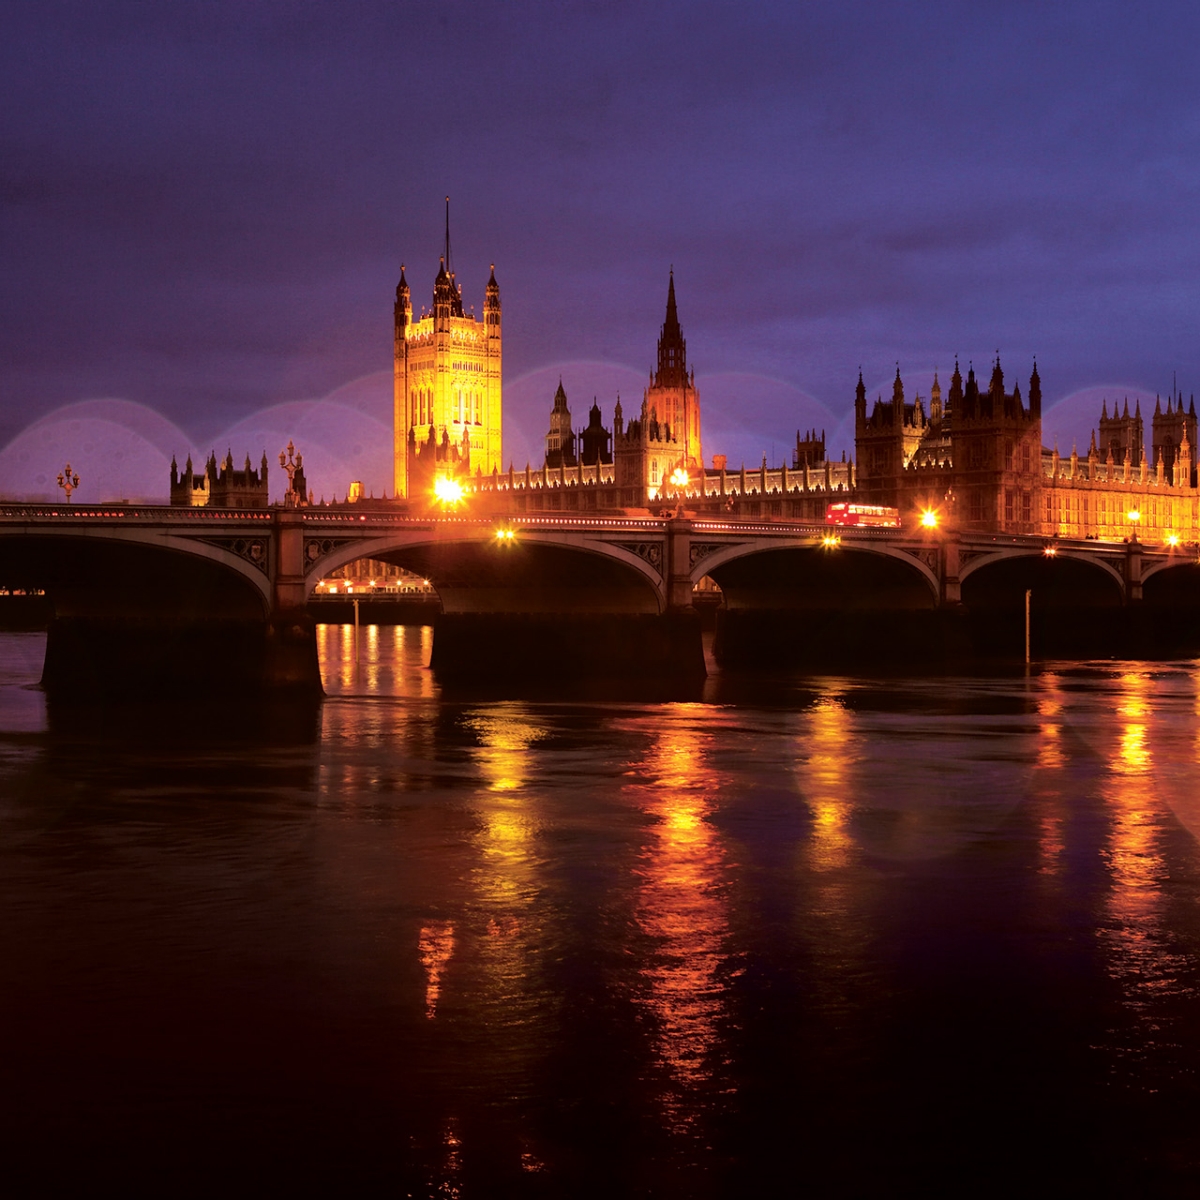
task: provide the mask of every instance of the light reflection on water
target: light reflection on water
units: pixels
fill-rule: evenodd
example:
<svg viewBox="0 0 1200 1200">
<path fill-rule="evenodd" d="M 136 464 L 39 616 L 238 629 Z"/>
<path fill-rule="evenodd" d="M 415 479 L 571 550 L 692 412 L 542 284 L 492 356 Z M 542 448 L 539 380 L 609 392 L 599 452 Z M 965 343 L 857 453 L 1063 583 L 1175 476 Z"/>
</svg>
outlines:
<svg viewBox="0 0 1200 1200">
<path fill-rule="evenodd" d="M 21 986 L 0 989 L 0 1021 L 12 1044 L 0 1067 L 1 1117 L 37 1143 L 32 1113 L 55 1108 L 58 1079 L 85 1071 L 80 1130 L 116 1128 L 162 1086 L 150 1065 L 167 1055 L 177 1104 L 155 1129 L 163 1145 L 196 1121 L 216 1147 L 269 1102 L 302 1130 L 376 1129 L 381 1177 L 416 1194 L 735 1194 L 757 1168 L 802 1160 L 814 1190 L 887 1190 L 889 1163 L 970 1163 L 999 1143 L 1021 1165 L 1016 1114 L 1034 1112 L 1067 1139 L 1055 1113 L 1086 1115 L 1063 1157 L 1109 1170 L 1190 1162 L 1170 1124 L 1194 1102 L 1200 1043 L 1194 1009 L 1200 972 L 1200 669 L 1194 664 L 1063 664 L 1011 678 L 711 680 L 708 703 L 448 698 L 430 673 L 428 629 L 319 626 L 318 643 L 327 695 L 313 734 L 157 744 L 62 723 L 25 684 L 37 676 L 37 639 L 0 637 L 0 960 Z M 230 1081 L 222 1103 L 188 1109 L 186 1096 L 212 1096 L 214 1077 Z"/>
<path fill-rule="evenodd" d="M 501 703 L 484 710 L 466 710 L 461 717 L 461 728 L 475 736 L 470 751 L 483 787 L 474 793 L 473 867 L 468 876 L 467 908 L 475 916 L 471 1005 L 493 1037 L 506 1028 L 528 1029 L 551 1020 L 550 1014 L 538 1010 L 549 998 L 529 978 L 536 975 L 541 944 L 538 901 L 546 865 L 538 843 L 542 823 L 538 793 L 528 785 L 537 772 L 534 763 L 535 747 L 543 735 L 537 716 L 520 704 Z M 529 1060 L 519 1055 L 509 1061 L 508 1069 L 524 1091 Z"/>
<path fill-rule="evenodd" d="M 434 632 L 430 626 L 394 626 L 360 625 L 357 637 L 353 625 L 318 624 L 316 628 L 317 644 L 325 692 L 331 696 L 367 695 L 404 696 L 412 698 L 433 698 L 437 693 L 436 685 L 428 668 Z"/>
<path fill-rule="evenodd" d="M 801 735 L 802 766 L 797 779 L 812 811 L 813 823 L 809 855 L 814 870 L 825 871 L 847 865 L 854 842 L 850 827 L 855 790 L 852 777 L 858 754 L 858 742 L 853 714 L 844 705 L 839 688 L 834 683 L 820 697 L 808 712 L 807 727 Z"/>
<path fill-rule="evenodd" d="M 666 1122 L 675 1133 L 688 1132 L 699 1114 L 697 1098 L 722 1063 L 722 1024 L 727 1021 L 728 927 L 726 895 L 729 871 L 724 843 L 710 819 L 726 784 L 707 758 L 711 736 L 703 727 L 705 712 L 701 705 L 667 705 L 650 719 L 622 722 L 624 731 L 645 744 L 645 758 L 629 766 L 628 801 L 650 819 L 650 836 L 637 865 L 637 919 L 652 948 L 641 970 L 642 988 L 640 999 L 652 1017 L 655 1057 L 667 1076 L 664 1103 Z"/>
<path fill-rule="evenodd" d="M 1063 869 L 1066 846 L 1065 836 L 1067 817 L 1063 802 L 1063 785 L 1059 774 L 1068 764 L 1069 758 L 1064 746 L 1064 696 L 1059 675 L 1053 671 L 1044 671 L 1036 681 L 1035 704 L 1038 719 L 1036 761 L 1038 770 L 1034 779 L 1033 792 L 1039 828 L 1039 873 L 1048 876 L 1058 876 Z"/>
<path fill-rule="evenodd" d="M 1139 1022 L 1127 1035 L 1127 1051 L 1140 1058 L 1156 1043 L 1166 1045 L 1170 1038 L 1169 1023 L 1159 1005 L 1162 999 L 1195 994 L 1195 984 L 1184 981 L 1195 972 L 1196 958 L 1183 951 L 1164 921 L 1170 875 L 1165 849 L 1166 829 L 1173 823 L 1166 797 L 1160 793 L 1154 759 L 1173 754 L 1170 720 L 1175 679 L 1159 680 L 1151 668 L 1130 669 L 1112 677 L 1112 692 L 1117 717 L 1103 792 L 1110 816 L 1108 839 L 1102 853 L 1111 881 L 1104 920 L 1097 931 L 1107 950 L 1108 972 L 1120 985 L 1124 1001 L 1139 1017 Z M 1162 723 L 1155 721 L 1155 700 L 1165 701 Z"/>
</svg>

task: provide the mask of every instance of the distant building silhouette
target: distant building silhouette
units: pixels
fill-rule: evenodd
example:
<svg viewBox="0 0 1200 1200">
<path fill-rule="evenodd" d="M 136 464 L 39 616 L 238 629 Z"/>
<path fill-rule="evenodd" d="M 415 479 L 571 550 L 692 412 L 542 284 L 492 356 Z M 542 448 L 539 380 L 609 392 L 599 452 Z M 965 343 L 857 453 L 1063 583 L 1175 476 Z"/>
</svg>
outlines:
<svg viewBox="0 0 1200 1200">
<path fill-rule="evenodd" d="M 579 454 L 580 461 L 586 466 L 599 466 L 612 463 L 613 457 L 610 449 L 611 433 L 603 426 L 601 410 L 598 403 L 595 399 L 589 413 L 589 424 L 578 434 L 580 447 Z"/>
<path fill-rule="evenodd" d="M 203 474 L 196 474 L 189 454 L 182 474 L 178 468 L 176 460 L 172 457 L 170 483 L 170 505 L 175 506 L 210 506 L 230 508 L 266 508 L 269 504 L 267 457 L 264 452 L 258 471 L 253 470 L 248 454 L 242 469 L 233 469 L 230 451 L 218 465 L 215 453 L 210 454 Z"/>
</svg>

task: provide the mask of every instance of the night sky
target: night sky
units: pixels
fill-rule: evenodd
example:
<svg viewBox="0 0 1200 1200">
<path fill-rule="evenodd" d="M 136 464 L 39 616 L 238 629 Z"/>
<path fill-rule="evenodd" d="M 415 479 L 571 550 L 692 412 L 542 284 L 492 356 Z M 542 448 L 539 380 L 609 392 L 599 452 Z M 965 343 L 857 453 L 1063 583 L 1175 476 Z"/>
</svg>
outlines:
<svg viewBox="0 0 1200 1200">
<path fill-rule="evenodd" d="M 444 195 L 451 194 L 454 263 L 467 305 L 479 309 L 492 260 L 505 306 L 505 457 L 537 462 L 559 373 L 578 421 L 596 394 L 609 421 L 616 390 L 635 408 L 653 360 L 670 266 L 701 395 L 705 454 L 780 461 L 799 426 L 827 427 L 835 452 L 852 445 L 852 397 L 860 363 L 871 394 L 889 389 L 898 360 L 909 389 L 926 397 L 935 366 L 946 383 L 956 355 L 987 373 L 996 350 L 1024 393 L 1035 354 L 1049 407 L 1044 440 L 1084 448 L 1102 396 L 1134 397 L 1200 390 L 1199 104 L 1195 83 L 1200 7 L 1184 3 L 625 4 L 175 3 L 4 3 L 0 301 L 0 493 L 49 495 L 66 456 L 84 478 L 80 500 L 164 495 L 170 453 L 276 454 L 290 435 L 305 453 L 314 489 L 329 496 L 359 477 L 376 493 L 389 486 L 391 320 L 399 263 L 405 262 L 416 305 L 429 302 L 440 253 Z"/>
</svg>

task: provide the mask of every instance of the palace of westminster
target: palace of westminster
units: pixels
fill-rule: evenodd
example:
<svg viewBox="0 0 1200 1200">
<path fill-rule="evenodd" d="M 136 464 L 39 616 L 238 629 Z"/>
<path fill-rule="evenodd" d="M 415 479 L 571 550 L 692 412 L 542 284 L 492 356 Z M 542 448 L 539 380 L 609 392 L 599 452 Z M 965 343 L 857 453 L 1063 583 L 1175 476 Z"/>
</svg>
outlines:
<svg viewBox="0 0 1200 1200">
<path fill-rule="evenodd" d="M 427 506 L 438 478 L 455 478 L 470 501 L 499 512 L 567 511 L 600 513 L 664 508 L 696 515 L 791 519 L 823 523 L 832 501 L 895 508 L 904 526 L 933 511 L 943 528 L 977 532 L 1176 543 L 1200 541 L 1200 491 L 1197 486 L 1195 405 L 1176 391 L 1155 403 L 1148 438 L 1140 405 L 1104 405 L 1085 456 L 1042 446 L 1042 388 L 1035 363 L 1024 396 L 1018 382 L 1008 386 L 998 356 L 985 385 L 970 368 L 964 380 L 957 363 L 945 393 L 935 372 L 927 397 L 908 396 L 898 368 L 890 397 L 869 404 L 860 370 L 855 396 L 855 460 L 827 458 L 824 433 L 797 434 L 791 465 L 730 469 L 720 453 L 706 467 L 702 450 L 699 394 L 678 315 L 672 272 L 655 365 L 637 412 L 627 417 L 618 396 L 609 427 L 594 402 L 586 424 L 576 430 L 561 380 L 552 401 L 543 463 L 517 472 L 502 463 L 502 307 L 494 267 L 485 289 L 482 320 L 467 312 L 450 262 L 448 229 L 445 251 L 434 282 L 432 306 L 416 317 L 403 267 L 394 308 L 394 503 Z M 173 475 L 172 504 L 208 504 L 236 494 L 238 504 L 267 505 L 267 469 L 234 471 L 232 457 L 207 463 L 206 477 Z M 288 502 L 310 503 L 301 485 Z"/>
</svg>

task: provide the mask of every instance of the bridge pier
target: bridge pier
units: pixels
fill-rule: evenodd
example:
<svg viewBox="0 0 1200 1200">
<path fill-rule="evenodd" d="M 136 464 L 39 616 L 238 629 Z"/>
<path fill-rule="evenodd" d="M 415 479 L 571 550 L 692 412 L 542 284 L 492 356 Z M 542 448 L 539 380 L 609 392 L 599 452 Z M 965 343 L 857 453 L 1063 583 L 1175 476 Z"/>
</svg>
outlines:
<svg viewBox="0 0 1200 1200">
<path fill-rule="evenodd" d="M 267 690 L 323 694 L 316 643 L 315 622 L 306 610 L 308 591 L 305 574 L 303 510 L 292 508 L 279 508 L 272 513 L 275 553 L 274 574 L 272 584 L 272 611 L 266 628 L 262 666 L 263 688 Z"/>
<path fill-rule="evenodd" d="M 950 607 L 961 605 L 962 597 L 959 573 L 961 564 L 960 545 L 957 537 L 951 536 L 943 543 L 939 560 L 940 601 L 943 606 Z"/>
<path fill-rule="evenodd" d="M 1127 545 L 1127 550 L 1124 567 L 1125 591 L 1127 604 L 1135 604 L 1140 603 L 1143 597 L 1142 568 L 1142 544 L 1134 537 Z"/>
<path fill-rule="evenodd" d="M 668 520 L 666 527 L 666 561 L 664 565 L 666 589 L 667 611 L 677 613 L 694 611 L 690 553 L 693 522 L 677 516 Z"/>
</svg>

